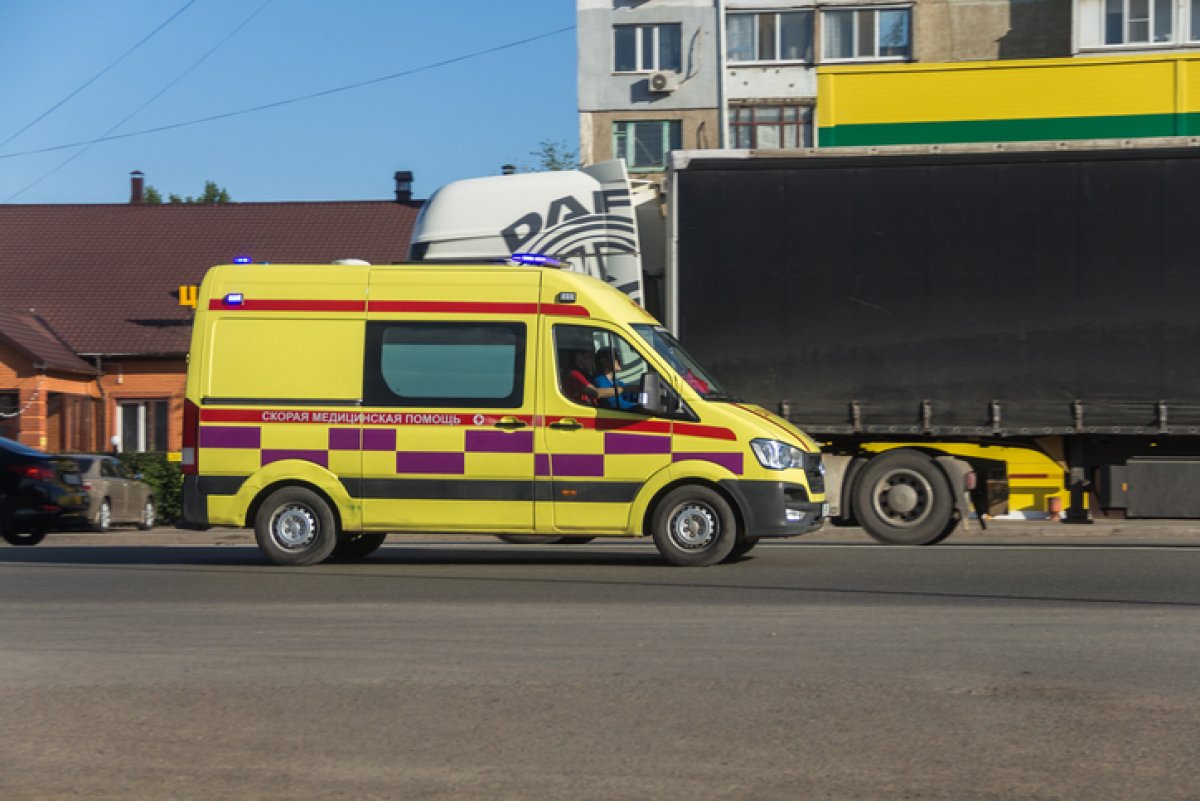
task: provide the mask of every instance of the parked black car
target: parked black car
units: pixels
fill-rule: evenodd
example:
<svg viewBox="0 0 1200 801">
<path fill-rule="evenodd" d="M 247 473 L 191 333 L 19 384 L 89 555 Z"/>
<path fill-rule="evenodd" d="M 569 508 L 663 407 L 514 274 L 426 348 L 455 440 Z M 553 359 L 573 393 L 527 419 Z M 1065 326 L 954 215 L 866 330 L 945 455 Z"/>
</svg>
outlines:
<svg viewBox="0 0 1200 801">
<path fill-rule="evenodd" d="M 51 456 L 12 440 L 0 437 L 0 537 L 14 545 L 34 545 L 40 542 L 50 529 L 82 524 L 90 500 L 82 487 L 82 481 L 77 466 L 70 460 Z"/>
</svg>

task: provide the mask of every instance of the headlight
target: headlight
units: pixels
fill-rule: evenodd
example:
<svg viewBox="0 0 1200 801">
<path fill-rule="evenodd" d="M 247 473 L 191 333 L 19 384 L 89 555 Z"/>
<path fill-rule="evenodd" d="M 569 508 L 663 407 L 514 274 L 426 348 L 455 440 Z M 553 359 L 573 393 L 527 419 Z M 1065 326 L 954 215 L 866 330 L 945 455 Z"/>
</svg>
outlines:
<svg viewBox="0 0 1200 801">
<path fill-rule="evenodd" d="M 805 465 L 805 451 L 782 441 L 763 439 L 753 439 L 750 444 L 755 455 L 762 466 L 769 469 L 780 470 L 795 468 L 803 469 Z"/>
</svg>

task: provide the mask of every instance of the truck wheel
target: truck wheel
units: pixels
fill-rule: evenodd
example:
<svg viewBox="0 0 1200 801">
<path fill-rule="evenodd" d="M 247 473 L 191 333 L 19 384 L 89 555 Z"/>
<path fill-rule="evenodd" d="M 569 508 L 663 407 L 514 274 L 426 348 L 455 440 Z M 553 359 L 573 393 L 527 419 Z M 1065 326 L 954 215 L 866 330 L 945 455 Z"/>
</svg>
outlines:
<svg viewBox="0 0 1200 801">
<path fill-rule="evenodd" d="M 343 559 L 362 559 L 375 552 L 383 543 L 387 536 L 387 532 L 343 532 L 338 538 L 332 553 L 332 558 Z"/>
<path fill-rule="evenodd" d="M 736 523 L 732 510 L 722 496 L 709 488 L 698 486 L 683 486 L 670 492 L 658 503 L 652 518 L 652 533 L 655 544 L 663 557 L 673 564 L 684 566 L 709 566 L 727 558 L 735 546 L 737 539 Z"/>
<path fill-rule="evenodd" d="M 729 554 L 723 561 L 732 561 L 743 556 L 752 550 L 759 542 L 759 537 L 738 537 L 732 549 Z"/>
<path fill-rule="evenodd" d="M 927 545 L 942 541 L 954 528 L 954 504 L 950 485 L 938 466 L 928 457 L 918 451 L 897 449 L 873 458 L 859 475 L 853 491 L 855 517 L 871 537 L 886 544 L 909 545 Z"/>
<path fill-rule="evenodd" d="M 496 538 L 511 544 L 580 544 L 592 541 L 595 537 L 585 536 L 581 537 L 569 536 L 534 535 L 522 535 L 500 534 Z"/>
<path fill-rule="evenodd" d="M 338 538 L 332 513 L 325 501 L 315 493 L 302 487 L 285 487 L 274 492 L 263 502 L 255 518 L 255 535 L 260 550 L 273 562 L 280 565 L 301 566 L 319 563 L 330 556 L 337 544 Z"/>
</svg>

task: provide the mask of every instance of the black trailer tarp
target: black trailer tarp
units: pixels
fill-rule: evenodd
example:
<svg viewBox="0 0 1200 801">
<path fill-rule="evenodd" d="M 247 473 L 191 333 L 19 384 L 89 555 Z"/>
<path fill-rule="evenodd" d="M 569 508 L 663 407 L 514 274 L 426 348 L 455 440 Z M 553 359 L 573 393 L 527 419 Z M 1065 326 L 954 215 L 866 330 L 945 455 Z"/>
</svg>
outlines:
<svg viewBox="0 0 1200 801">
<path fill-rule="evenodd" d="M 676 173 L 671 202 L 677 204 L 679 332 L 684 343 L 733 393 L 772 408 L 788 400 L 792 418 L 816 433 L 848 431 L 950 434 L 1152 431 L 1200 433 L 1200 149 L 733 159 L 698 158 Z"/>
</svg>

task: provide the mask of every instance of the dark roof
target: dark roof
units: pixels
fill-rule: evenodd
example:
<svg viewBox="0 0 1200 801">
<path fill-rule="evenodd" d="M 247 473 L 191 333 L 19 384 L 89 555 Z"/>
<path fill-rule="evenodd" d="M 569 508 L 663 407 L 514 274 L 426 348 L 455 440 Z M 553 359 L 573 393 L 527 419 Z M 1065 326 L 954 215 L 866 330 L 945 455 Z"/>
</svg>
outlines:
<svg viewBox="0 0 1200 801">
<path fill-rule="evenodd" d="M 178 304 L 178 287 L 199 283 L 209 267 L 244 255 L 265 262 L 327 262 L 350 257 L 385 264 L 405 259 L 420 202 L 355 201 L 347 202 L 235 203 L 208 206 L 181 204 L 147 205 L 0 205 L 0 310 L 38 313 L 76 354 L 133 355 L 178 355 L 188 352 L 191 310 Z"/>
<path fill-rule="evenodd" d="M 79 358 L 34 314 L 0 310 L 0 340 L 10 345 L 27 357 L 36 369 L 88 375 L 96 375 L 96 368 Z"/>
</svg>

